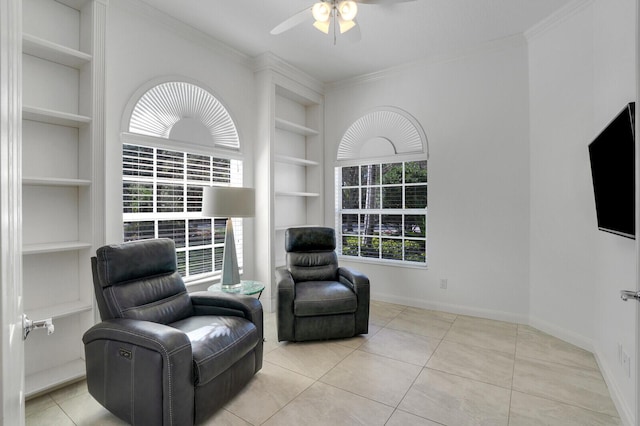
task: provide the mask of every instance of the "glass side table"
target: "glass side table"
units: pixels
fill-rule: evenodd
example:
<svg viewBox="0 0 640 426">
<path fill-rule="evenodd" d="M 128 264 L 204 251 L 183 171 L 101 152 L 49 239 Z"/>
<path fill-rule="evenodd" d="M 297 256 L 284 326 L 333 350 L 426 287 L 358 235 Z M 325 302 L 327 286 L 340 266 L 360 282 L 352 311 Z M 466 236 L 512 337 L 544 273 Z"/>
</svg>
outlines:
<svg viewBox="0 0 640 426">
<path fill-rule="evenodd" d="M 232 294 L 253 295 L 257 294 L 257 298 L 259 299 L 265 287 L 265 285 L 258 281 L 250 280 L 241 280 L 241 286 L 233 289 L 228 289 L 223 290 L 220 283 L 211 286 L 206 290 L 214 292 L 223 292 Z"/>
</svg>

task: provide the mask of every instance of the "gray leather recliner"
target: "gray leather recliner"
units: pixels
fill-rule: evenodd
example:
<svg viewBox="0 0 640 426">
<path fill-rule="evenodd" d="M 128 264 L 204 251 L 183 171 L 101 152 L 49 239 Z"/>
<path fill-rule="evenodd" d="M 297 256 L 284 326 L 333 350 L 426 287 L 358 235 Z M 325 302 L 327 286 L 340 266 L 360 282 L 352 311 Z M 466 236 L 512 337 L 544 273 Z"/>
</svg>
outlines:
<svg viewBox="0 0 640 426">
<path fill-rule="evenodd" d="M 369 305 L 370 293 L 369 280 L 366 276 L 352 268 L 339 267 L 336 252 L 335 229 L 322 227 L 288 228 L 285 232 L 286 266 L 276 269 L 277 293 L 277 324 L 279 341 L 302 341 L 352 337 L 356 335 L 368 333 Z"/>
<path fill-rule="evenodd" d="M 174 243 L 168 239 L 154 239 L 100 247 L 92 261 L 95 292 L 102 321 L 88 330 L 83 336 L 89 393 L 101 404 L 118 417 L 134 425 L 189 425 L 203 421 L 241 390 L 261 368 L 263 356 L 263 313 L 261 303 L 256 298 L 203 291 L 189 294 L 178 271 Z"/>
</svg>

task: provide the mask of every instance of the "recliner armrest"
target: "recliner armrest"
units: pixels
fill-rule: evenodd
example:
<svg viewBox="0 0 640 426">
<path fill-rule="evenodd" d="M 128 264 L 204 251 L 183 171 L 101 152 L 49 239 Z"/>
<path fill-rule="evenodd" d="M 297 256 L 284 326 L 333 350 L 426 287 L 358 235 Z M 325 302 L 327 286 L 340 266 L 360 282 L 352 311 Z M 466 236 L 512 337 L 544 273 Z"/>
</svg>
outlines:
<svg viewBox="0 0 640 426">
<path fill-rule="evenodd" d="M 348 285 L 353 289 L 356 294 L 366 288 L 368 291 L 369 287 L 369 281 L 368 277 L 359 271 L 353 268 L 347 267 L 338 267 L 338 275 L 341 282 Z"/>
<path fill-rule="evenodd" d="M 198 292 L 189 293 L 196 315 L 217 315 L 242 316 L 255 324 L 260 324 L 260 329 L 262 328 L 263 310 L 262 305 L 259 300 L 253 297 L 226 293 L 221 292 L 217 293 L 206 291 L 198 291 Z"/>
<path fill-rule="evenodd" d="M 357 296 L 358 300 L 358 305 L 355 314 L 355 330 L 356 334 L 364 334 L 368 333 L 369 310 L 370 294 L 370 283 L 368 277 L 357 270 L 353 268 L 345 267 L 338 267 L 338 275 L 340 282 L 351 287 Z"/>
<path fill-rule="evenodd" d="M 275 274 L 277 289 L 278 296 L 277 297 L 278 303 L 284 305 L 289 305 L 293 306 L 293 301 L 295 297 L 295 282 L 292 275 L 289 270 L 283 267 L 276 268 Z"/>
<path fill-rule="evenodd" d="M 83 343 L 87 344 L 95 340 L 110 340 L 121 341 L 154 350 L 160 353 L 171 354 L 191 347 L 190 341 L 186 334 L 179 330 L 169 326 L 153 322 L 131 319 L 124 319 L 123 318 L 106 320 L 91 327 L 83 336 Z M 189 353 L 184 356 L 191 359 L 190 349 Z"/>
<path fill-rule="evenodd" d="M 276 281 L 278 290 L 282 289 L 284 291 L 289 291 L 294 292 L 294 280 L 292 275 L 290 271 L 285 267 L 278 267 L 275 271 Z"/>
<path fill-rule="evenodd" d="M 193 400 L 194 396 L 193 375 L 193 360 L 191 342 L 184 332 L 166 325 L 140 320 L 119 318 L 106 320 L 90 328 L 83 336 L 87 370 L 87 383 L 90 394 L 99 402 L 119 417 L 132 424 L 138 424 L 142 421 L 146 421 L 150 424 L 172 425 L 193 423 Z"/>
<path fill-rule="evenodd" d="M 277 317 L 278 341 L 294 341 L 294 320 L 293 307 L 295 295 L 295 282 L 289 270 L 284 267 L 278 267 L 275 272 L 277 287 Z"/>
</svg>

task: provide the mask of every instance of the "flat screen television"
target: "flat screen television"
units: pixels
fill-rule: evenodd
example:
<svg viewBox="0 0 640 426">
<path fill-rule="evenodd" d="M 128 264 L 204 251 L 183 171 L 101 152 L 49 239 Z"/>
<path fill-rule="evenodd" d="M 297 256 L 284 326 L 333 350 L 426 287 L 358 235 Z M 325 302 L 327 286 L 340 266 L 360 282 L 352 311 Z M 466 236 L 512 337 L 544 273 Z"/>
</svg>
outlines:
<svg viewBox="0 0 640 426">
<path fill-rule="evenodd" d="M 625 107 L 589 145 L 589 153 L 595 200 L 596 212 L 598 229 L 625 237 L 635 239 L 635 103 L 631 102 Z"/>
</svg>

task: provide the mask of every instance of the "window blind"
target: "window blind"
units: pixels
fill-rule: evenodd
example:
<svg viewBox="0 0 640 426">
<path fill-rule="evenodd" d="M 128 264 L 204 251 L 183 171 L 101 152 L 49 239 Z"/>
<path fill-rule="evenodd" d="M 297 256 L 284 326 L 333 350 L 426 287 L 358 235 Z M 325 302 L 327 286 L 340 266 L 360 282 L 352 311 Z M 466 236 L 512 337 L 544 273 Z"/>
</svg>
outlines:
<svg viewBox="0 0 640 426">
<path fill-rule="evenodd" d="M 175 242 L 180 273 L 186 278 L 195 278 L 221 271 L 226 219 L 203 218 L 200 213 L 201 209 L 203 188 L 210 185 L 242 186 L 242 164 L 240 160 L 222 158 L 124 143 L 122 152 L 123 164 L 123 207 L 124 241 L 157 238 L 170 238 Z M 242 245 L 243 235 L 241 219 L 233 219 L 239 267 L 242 267 Z"/>
</svg>

